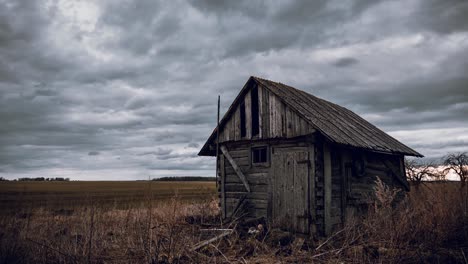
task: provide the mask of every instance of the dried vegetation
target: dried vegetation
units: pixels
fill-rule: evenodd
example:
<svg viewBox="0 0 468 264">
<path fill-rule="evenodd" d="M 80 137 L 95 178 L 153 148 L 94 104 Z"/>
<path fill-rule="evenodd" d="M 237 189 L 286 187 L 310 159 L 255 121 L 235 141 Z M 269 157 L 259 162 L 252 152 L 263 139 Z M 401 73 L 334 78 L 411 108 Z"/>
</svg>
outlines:
<svg viewBox="0 0 468 264">
<path fill-rule="evenodd" d="M 161 203 L 149 197 L 138 207 L 126 209 L 100 207 L 94 204 L 72 209 L 42 208 L 20 209 L 14 214 L 2 214 L 0 221 L 0 263 L 299 263 L 303 262 L 314 263 L 467 263 L 468 247 L 468 188 L 457 183 L 428 183 L 408 194 L 402 203 L 394 204 L 399 191 L 389 188 L 377 179 L 375 187 L 375 196 L 365 217 L 349 219 L 347 225 L 327 239 L 313 239 L 295 236 L 283 231 L 269 228 L 260 218 L 250 222 L 236 221 L 224 224 L 219 217 L 216 197 L 203 202 L 191 202 L 177 198 Z M 224 232 L 233 228 L 232 233 L 193 251 L 193 246 L 206 239 L 216 236 L 218 231 Z"/>
</svg>

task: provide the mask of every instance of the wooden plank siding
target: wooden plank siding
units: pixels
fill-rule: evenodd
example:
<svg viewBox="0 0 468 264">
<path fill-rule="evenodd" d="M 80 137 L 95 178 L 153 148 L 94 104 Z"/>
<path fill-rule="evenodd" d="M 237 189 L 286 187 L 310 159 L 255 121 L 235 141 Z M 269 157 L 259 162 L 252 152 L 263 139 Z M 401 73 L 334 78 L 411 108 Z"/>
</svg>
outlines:
<svg viewBox="0 0 468 264">
<path fill-rule="evenodd" d="M 250 192 L 247 191 L 242 181 L 238 176 L 235 170 L 229 162 L 226 162 L 225 167 L 226 178 L 225 183 L 226 214 L 229 218 L 233 212 L 234 208 L 242 197 L 245 197 L 246 204 L 245 213 L 247 217 L 267 217 L 268 195 L 268 187 L 269 167 L 251 167 L 250 160 L 250 144 L 242 144 L 240 145 L 229 145 L 229 152 L 232 158 L 243 173 L 247 181 L 250 188 Z"/>
<path fill-rule="evenodd" d="M 278 147 L 274 146 L 274 152 L 272 156 L 271 179 L 272 177 L 272 222 L 274 226 L 279 226 L 298 233 L 309 234 L 310 218 L 309 206 L 310 176 L 310 160 L 309 147 L 295 147 L 285 148 L 280 145 Z"/>
<path fill-rule="evenodd" d="M 330 150 L 331 166 L 331 204 L 330 227 L 332 232 L 338 230 L 342 227 L 342 217 L 343 209 L 346 205 L 342 203 L 342 189 L 343 187 L 342 172 L 341 153 L 339 148 L 333 147 Z"/>
<path fill-rule="evenodd" d="M 254 139 L 283 138 L 292 138 L 313 133 L 316 130 L 306 120 L 302 118 L 292 109 L 283 102 L 278 96 L 259 86 L 258 88 L 259 110 L 259 134 Z M 246 140 L 252 139 L 252 128 L 251 93 L 249 90 L 242 100 L 245 106 L 246 137 L 242 138 L 240 131 L 240 105 L 236 106 L 233 110 L 233 114 L 226 120 L 220 131 L 220 143 L 227 142 Z"/>
<path fill-rule="evenodd" d="M 229 162 L 229 163 L 236 173 L 236 174 L 244 185 L 246 189 L 247 192 L 250 192 L 250 187 L 247 181 L 245 176 L 242 171 L 239 167 L 234 159 L 232 158 L 227 149 L 226 146 L 223 145 L 220 147 L 223 154 Z"/>
<path fill-rule="evenodd" d="M 268 146 L 270 152 L 269 155 L 271 158 L 271 151 L 276 151 L 301 152 L 311 153 L 300 160 L 314 158 L 313 138 L 306 139 L 270 140 L 256 141 L 240 143 L 239 142 L 229 143 L 225 143 L 231 157 L 235 162 L 238 167 L 243 173 L 247 181 L 250 188 L 250 192 L 247 191 L 242 181 L 237 174 L 231 163 L 226 160 L 223 165 L 224 178 L 223 182 L 226 216 L 230 217 L 239 199 L 245 196 L 247 207 L 247 216 L 252 217 L 268 217 L 269 206 L 271 206 L 271 193 L 275 191 L 271 184 L 272 172 L 273 166 L 260 166 L 251 164 L 250 152 L 252 147 L 263 146 Z M 306 177 L 302 180 L 301 188 L 305 188 L 304 192 L 308 195 L 314 184 L 313 179 L 315 163 L 308 163 L 311 178 Z M 282 177 L 286 178 L 290 175 L 285 171 Z M 303 230 L 309 230 L 308 222 L 306 227 L 302 227 Z M 311 201 L 306 197 L 304 197 L 304 201 Z M 291 209 L 295 206 L 291 201 Z M 314 212 L 310 212 L 314 215 Z"/>
<path fill-rule="evenodd" d="M 315 220 L 313 224 L 315 224 L 314 231 L 320 235 L 324 235 L 325 231 L 324 214 L 324 170 L 323 147 L 322 140 L 318 140 L 315 145 L 314 149 L 315 153 L 315 196 Z"/>
<path fill-rule="evenodd" d="M 330 235 L 332 230 L 332 225 L 331 221 L 332 213 L 332 171 L 331 157 L 330 148 L 328 144 L 323 144 L 323 152 L 324 174 L 323 188 L 324 190 L 324 232 L 326 236 Z"/>
<path fill-rule="evenodd" d="M 348 207 L 347 212 L 358 214 L 366 210 L 369 202 L 369 198 L 374 197 L 374 187 L 378 176 L 388 187 L 401 189 L 399 190 L 405 190 L 405 186 L 396 177 L 384 163 L 391 162 L 397 169 L 398 167 L 400 173 L 399 177 L 405 179 L 405 174 L 401 167 L 401 162 L 402 156 L 382 154 L 362 151 L 356 151 L 352 153 L 352 160 L 363 160 L 365 169 L 363 175 L 357 175 L 353 172 L 347 179 L 348 187 L 348 193 L 346 198 Z M 397 198 L 397 200 L 403 199 L 405 191 L 402 191 Z"/>
<path fill-rule="evenodd" d="M 251 90 L 249 90 L 245 96 L 244 100 L 245 106 L 245 113 L 246 131 L 246 137 L 243 139 L 251 139 L 252 133 L 252 129 L 251 106 Z"/>
</svg>

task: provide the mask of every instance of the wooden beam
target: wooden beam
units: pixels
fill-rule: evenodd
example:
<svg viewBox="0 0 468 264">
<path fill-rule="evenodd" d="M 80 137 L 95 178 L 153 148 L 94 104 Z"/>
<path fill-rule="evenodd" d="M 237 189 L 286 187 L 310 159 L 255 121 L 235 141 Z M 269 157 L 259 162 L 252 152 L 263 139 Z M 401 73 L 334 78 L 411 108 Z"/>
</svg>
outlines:
<svg viewBox="0 0 468 264">
<path fill-rule="evenodd" d="M 219 159 L 219 132 L 220 114 L 220 95 L 218 95 L 217 114 L 217 125 L 216 130 L 217 132 L 216 137 L 217 135 L 216 142 L 216 163 L 217 161 L 216 168 L 216 187 L 218 190 L 218 177 L 219 163 L 218 165 Z"/>
<path fill-rule="evenodd" d="M 310 219 L 309 220 L 309 231 L 311 234 L 315 232 L 316 232 L 315 222 L 317 217 L 316 216 L 315 212 L 316 206 L 316 200 L 315 179 L 315 147 L 312 143 L 309 147 L 309 162 L 310 160 L 309 166 L 308 181 L 309 195 L 309 209 L 308 207 Z"/>
<path fill-rule="evenodd" d="M 331 157 L 329 145 L 326 142 L 323 146 L 324 171 L 324 227 L 325 237 L 331 234 L 331 216 L 332 194 L 332 178 Z"/>
<path fill-rule="evenodd" d="M 225 165 L 225 160 L 224 155 L 221 155 L 220 158 L 220 169 L 221 175 L 220 179 L 221 181 L 220 185 L 221 189 L 221 203 L 222 217 L 223 219 L 226 218 L 226 206 L 225 187 L 226 180 Z"/>
<path fill-rule="evenodd" d="M 400 168 L 396 168 L 390 161 L 386 160 L 383 161 L 383 162 L 393 175 L 404 187 L 406 191 L 409 191 L 410 189 L 408 182 L 407 183 L 406 179 L 402 178 L 399 171 L 401 171 Z"/>
<path fill-rule="evenodd" d="M 245 176 L 237 164 L 231 156 L 226 147 L 224 145 L 220 147 L 220 148 L 224 155 L 230 163 L 232 167 L 238 176 L 241 180 L 245 187 L 248 192 L 250 192 L 250 187 Z"/>
</svg>

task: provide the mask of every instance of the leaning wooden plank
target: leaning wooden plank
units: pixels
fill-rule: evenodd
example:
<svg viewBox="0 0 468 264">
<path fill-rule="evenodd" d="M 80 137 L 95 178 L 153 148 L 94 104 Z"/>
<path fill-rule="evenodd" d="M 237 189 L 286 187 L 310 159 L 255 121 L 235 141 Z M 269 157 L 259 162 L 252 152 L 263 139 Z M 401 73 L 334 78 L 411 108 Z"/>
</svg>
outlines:
<svg viewBox="0 0 468 264">
<path fill-rule="evenodd" d="M 231 218 L 235 216 L 236 216 L 237 212 L 242 208 L 242 204 L 243 205 L 246 198 L 247 194 L 246 194 L 242 196 L 237 202 L 230 216 Z"/>
<path fill-rule="evenodd" d="M 386 160 L 385 159 L 384 163 L 387 168 L 391 171 L 394 176 L 403 186 L 406 190 L 407 191 L 411 190 L 410 189 L 408 182 L 403 178 L 399 175 L 399 169 L 394 166 L 390 161 Z"/>
<path fill-rule="evenodd" d="M 192 251 L 195 251 L 202 247 L 207 245 L 222 238 L 231 234 L 232 234 L 234 229 L 227 229 L 229 230 L 225 231 L 219 235 L 207 240 L 201 242 L 195 245 L 192 249 Z"/>
<path fill-rule="evenodd" d="M 228 160 L 235 171 L 236 173 L 239 177 L 246 188 L 247 191 L 250 192 L 250 187 L 245 176 L 234 160 L 229 153 L 226 147 L 225 146 L 221 146 L 220 148 L 224 155 Z"/>
</svg>

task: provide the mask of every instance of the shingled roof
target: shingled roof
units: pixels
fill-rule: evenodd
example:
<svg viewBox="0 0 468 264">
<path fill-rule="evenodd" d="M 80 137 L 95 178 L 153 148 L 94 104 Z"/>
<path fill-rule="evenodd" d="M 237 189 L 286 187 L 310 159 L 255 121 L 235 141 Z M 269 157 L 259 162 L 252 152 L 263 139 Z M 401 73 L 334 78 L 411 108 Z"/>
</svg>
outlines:
<svg viewBox="0 0 468 264">
<path fill-rule="evenodd" d="M 282 101 L 313 126 L 319 132 L 332 142 L 348 146 L 366 149 L 374 151 L 412 156 L 423 157 L 422 155 L 389 135 L 348 109 L 315 96 L 290 86 L 280 83 L 252 76 L 247 83 L 251 81 L 255 81 L 260 86 L 266 89 L 279 97 Z M 216 133 L 216 128 L 207 142 L 198 155 L 203 155 L 204 149 L 213 138 Z M 220 127 L 222 127 L 229 113 L 229 110 L 220 122 Z M 233 103 L 235 105 L 239 99 L 239 95 Z"/>
</svg>

